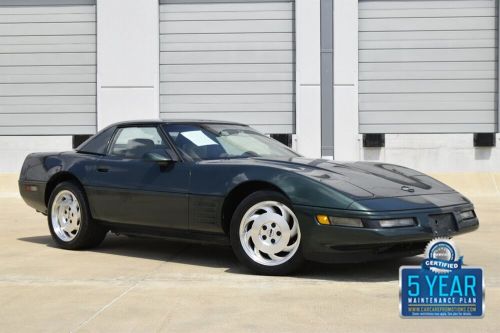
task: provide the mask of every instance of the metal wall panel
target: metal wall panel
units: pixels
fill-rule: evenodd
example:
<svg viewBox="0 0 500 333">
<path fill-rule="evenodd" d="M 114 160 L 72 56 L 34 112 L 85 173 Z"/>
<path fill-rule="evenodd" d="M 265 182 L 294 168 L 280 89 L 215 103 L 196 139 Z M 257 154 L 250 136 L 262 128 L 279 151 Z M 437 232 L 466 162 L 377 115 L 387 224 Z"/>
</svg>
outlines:
<svg viewBox="0 0 500 333">
<path fill-rule="evenodd" d="M 294 28 L 294 6 L 292 1 L 192 1 L 181 3 L 174 1 L 160 4 L 160 114 L 162 118 L 172 119 L 187 118 L 226 120 L 247 123 L 266 133 L 295 133 L 295 59 Z"/>
<path fill-rule="evenodd" d="M 40 1 L 20 0 L 16 1 L 0 0 L 0 135 L 58 135 L 91 134 L 96 133 L 96 16 L 95 1 L 79 0 L 50 0 Z"/>
<path fill-rule="evenodd" d="M 430 0 L 361 0 L 359 5 L 359 120 L 361 133 L 440 133 L 495 132 L 497 128 L 498 64 L 498 15 L 497 0 L 434 1 Z"/>
</svg>

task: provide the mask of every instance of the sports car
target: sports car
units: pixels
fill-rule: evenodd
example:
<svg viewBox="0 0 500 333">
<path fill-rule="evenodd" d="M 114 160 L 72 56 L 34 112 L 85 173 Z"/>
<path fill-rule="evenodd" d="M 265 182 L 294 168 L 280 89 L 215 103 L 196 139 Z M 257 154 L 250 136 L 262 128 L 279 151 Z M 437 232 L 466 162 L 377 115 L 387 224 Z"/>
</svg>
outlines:
<svg viewBox="0 0 500 333">
<path fill-rule="evenodd" d="M 462 195 L 444 184 L 422 173 L 405 167 L 384 163 L 354 162 L 345 163 L 329 160 L 304 158 L 289 148 L 245 125 L 231 122 L 182 120 L 168 121 L 124 121 L 105 128 L 72 151 L 51 153 L 34 153 L 27 156 L 20 172 L 19 187 L 21 196 L 27 204 L 48 217 L 48 226 L 53 239 L 60 248 L 75 250 L 98 246 L 109 232 L 127 235 L 172 238 L 198 242 L 213 242 L 231 245 L 238 259 L 256 273 L 274 275 L 291 274 L 306 260 L 330 263 L 341 262 L 359 262 L 383 258 L 411 256 L 422 253 L 427 243 L 434 237 L 450 237 L 478 229 L 478 220 L 471 202 Z"/>
</svg>

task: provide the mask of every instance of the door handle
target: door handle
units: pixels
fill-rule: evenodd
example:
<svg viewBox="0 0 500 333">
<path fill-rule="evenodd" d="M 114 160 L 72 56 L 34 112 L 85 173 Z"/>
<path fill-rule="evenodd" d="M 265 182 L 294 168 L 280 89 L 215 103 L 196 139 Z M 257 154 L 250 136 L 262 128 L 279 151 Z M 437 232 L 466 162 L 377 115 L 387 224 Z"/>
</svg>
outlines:
<svg viewBox="0 0 500 333">
<path fill-rule="evenodd" d="M 101 166 L 103 167 L 97 167 L 97 171 L 100 172 L 104 173 L 109 171 L 109 168 L 107 167 Z"/>
</svg>

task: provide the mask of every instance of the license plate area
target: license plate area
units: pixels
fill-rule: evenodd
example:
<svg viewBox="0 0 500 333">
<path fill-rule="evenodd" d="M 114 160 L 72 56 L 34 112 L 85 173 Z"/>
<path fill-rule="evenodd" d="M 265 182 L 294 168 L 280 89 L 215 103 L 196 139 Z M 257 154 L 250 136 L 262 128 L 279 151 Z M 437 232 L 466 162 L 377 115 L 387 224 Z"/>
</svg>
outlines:
<svg viewBox="0 0 500 333">
<path fill-rule="evenodd" d="M 429 215 L 429 223 L 433 231 L 434 235 L 439 236 L 447 236 L 451 234 L 456 231 L 457 231 L 457 227 L 454 215 L 451 213 L 447 213 L 445 214 L 441 214 Z"/>
</svg>

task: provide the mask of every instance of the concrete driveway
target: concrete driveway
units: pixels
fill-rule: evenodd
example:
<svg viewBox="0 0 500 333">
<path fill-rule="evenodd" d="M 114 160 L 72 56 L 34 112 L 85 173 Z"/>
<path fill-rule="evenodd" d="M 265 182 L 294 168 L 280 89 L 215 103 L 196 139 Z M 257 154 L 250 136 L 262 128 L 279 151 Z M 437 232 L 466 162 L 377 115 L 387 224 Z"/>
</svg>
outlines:
<svg viewBox="0 0 500 333">
<path fill-rule="evenodd" d="M 55 248 L 48 231 L 45 217 L 29 208 L 18 198 L 0 198 L 0 331 L 9 332 L 36 331 L 65 332 L 69 331 L 94 332 L 268 332 L 498 332 L 500 325 L 500 196 L 473 197 L 482 224 L 479 231 L 455 239 L 466 264 L 485 267 L 486 285 L 486 316 L 481 320 L 434 320 L 400 319 L 398 313 L 398 270 L 400 265 L 419 264 L 419 257 L 395 261 L 350 265 L 329 265 L 309 264 L 299 275 L 291 277 L 265 277 L 251 275 L 239 265 L 229 248 L 109 236 L 100 248 L 92 251 L 72 252 Z"/>
</svg>

